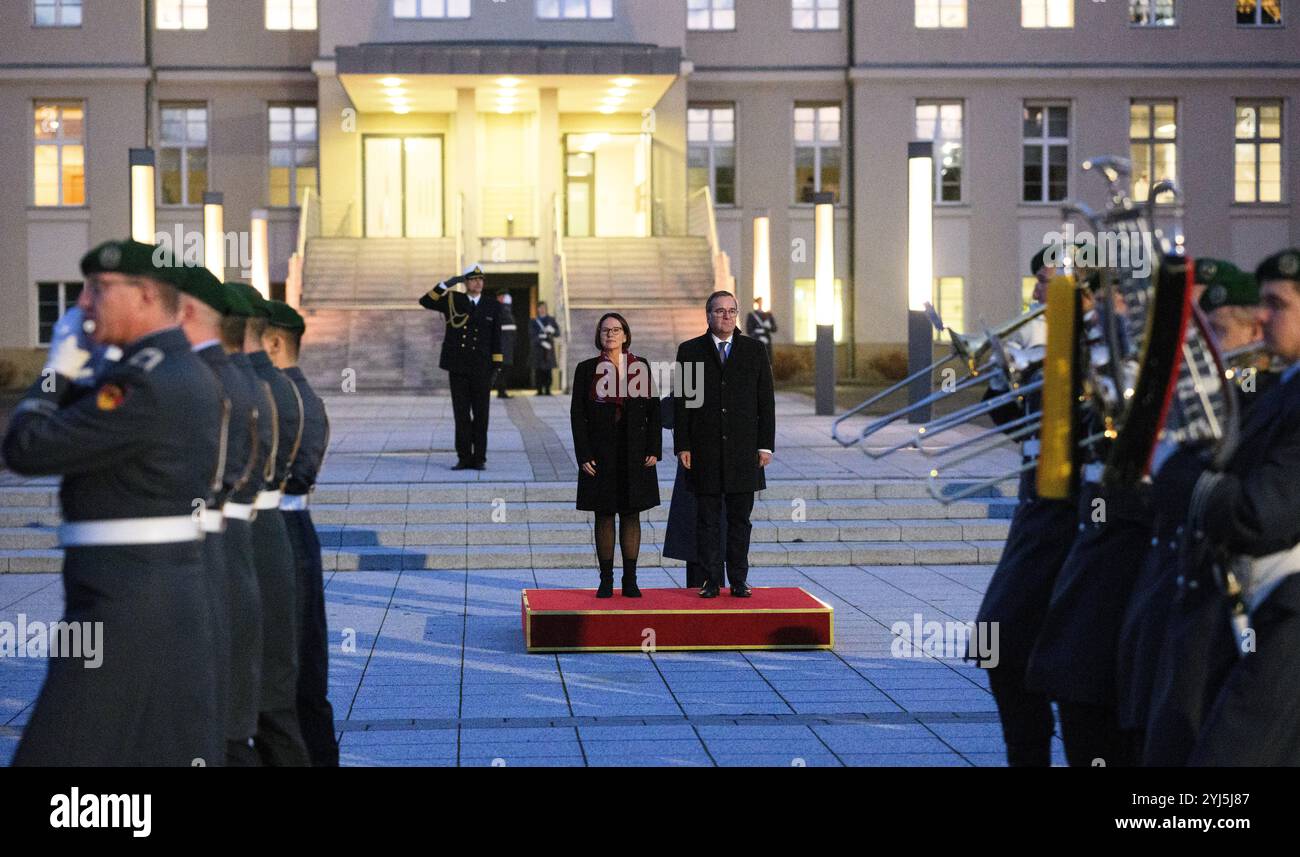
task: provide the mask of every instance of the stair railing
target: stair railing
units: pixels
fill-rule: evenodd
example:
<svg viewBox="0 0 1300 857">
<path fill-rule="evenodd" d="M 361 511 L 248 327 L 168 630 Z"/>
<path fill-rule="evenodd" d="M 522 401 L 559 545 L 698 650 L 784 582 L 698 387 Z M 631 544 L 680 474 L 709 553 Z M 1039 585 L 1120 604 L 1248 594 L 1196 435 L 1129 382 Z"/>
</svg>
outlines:
<svg viewBox="0 0 1300 857">
<path fill-rule="evenodd" d="M 458 192 L 456 197 L 455 222 L 456 256 L 456 274 L 465 270 L 465 196 L 463 192 Z"/>
<path fill-rule="evenodd" d="M 735 286 L 730 270 L 729 256 L 721 250 L 718 234 L 715 208 L 711 188 L 706 185 L 690 195 L 688 202 L 688 228 L 691 233 L 698 236 L 701 231 L 708 242 L 715 290 L 728 290 L 734 292 Z"/>
<path fill-rule="evenodd" d="M 557 315 L 562 323 L 561 336 L 555 341 L 557 366 L 560 372 L 560 390 L 568 392 L 567 340 L 572 336 L 568 279 L 567 258 L 564 247 L 564 206 L 560 194 L 556 192 L 553 196 L 552 215 L 554 258 L 555 298 L 557 305 Z"/>
</svg>

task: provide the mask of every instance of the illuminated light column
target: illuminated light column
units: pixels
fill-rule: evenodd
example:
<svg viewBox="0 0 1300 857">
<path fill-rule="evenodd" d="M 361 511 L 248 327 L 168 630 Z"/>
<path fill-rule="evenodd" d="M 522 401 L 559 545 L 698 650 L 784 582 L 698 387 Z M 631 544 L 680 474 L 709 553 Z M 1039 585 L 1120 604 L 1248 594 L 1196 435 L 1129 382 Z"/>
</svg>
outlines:
<svg viewBox="0 0 1300 857">
<path fill-rule="evenodd" d="M 933 296 L 934 258 L 934 166 L 933 143 L 929 141 L 913 141 L 908 144 L 908 222 L 907 249 L 908 337 L 908 374 L 918 373 L 933 362 L 932 328 L 926 309 Z M 909 404 L 914 404 L 932 393 L 932 381 L 930 375 L 923 374 L 909 385 Z M 927 423 L 931 417 L 930 407 L 916 409 L 909 416 L 909 423 Z"/>
<path fill-rule="evenodd" d="M 770 220 L 768 213 L 755 216 L 753 223 L 753 300 L 762 299 L 765 311 L 772 311 Z"/>
<path fill-rule="evenodd" d="M 256 209 L 251 212 L 250 230 L 251 284 L 265 299 L 270 299 L 269 260 L 268 214 L 265 209 Z"/>
<path fill-rule="evenodd" d="M 814 194 L 815 214 L 815 298 L 816 346 L 815 357 L 816 415 L 829 416 L 835 413 L 836 369 L 835 364 L 835 325 L 840 311 L 835 299 L 834 199 L 831 193 Z"/>
<path fill-rule="evenodd" d="M 221 281 L 225 282 L 224 207 L 223 193 L 209 192 L 203 195 L 204 231 L 204 266 Z"/>
<path fill-rule="evenodd" d="M 152 149 L 142 148 L 131 148 L 129 152 L 130 192 L 130 214 L 131 236 L 134 241 L 151 245 L 157 242 L 156 230 L 155 153 Z"/>
</svg>

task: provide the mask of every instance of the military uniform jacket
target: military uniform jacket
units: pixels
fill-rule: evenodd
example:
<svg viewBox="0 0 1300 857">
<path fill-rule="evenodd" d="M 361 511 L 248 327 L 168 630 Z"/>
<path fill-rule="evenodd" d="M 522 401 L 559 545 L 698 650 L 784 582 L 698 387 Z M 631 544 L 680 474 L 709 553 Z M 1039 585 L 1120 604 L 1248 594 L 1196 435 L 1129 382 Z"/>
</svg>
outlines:
<svg viewBox="0 0 1300 857">
<path fill-rule="evenodd" d="M 556 368 L 555 340 L 560 334 L 560 328 L 554 317 L 548 315 L 533 319 L 530 324 L 531 357 L 534 368 L 545 371 Z"/>
<path fill-rule="evenodd" d="M 675 390 L 674 449 L 676 453 L 690 452 L 692 457 L 690 476 L 695 494 L 748 493 L 766 488 L 764 472 L 757 462 L 758 449 L 775 450 L 775 407 L 772 371 L 762 344 L 737 332 L 733 336 L 729 359 L 723 367 L 710 333 L 680 344 L 676 361 L 683 372 L 695 372 L 700 379 L 695 390 L 698 407 L 690 407 L 682 389 Z"/>
<path fill-rule="evenodd" d="M 260 481 L 255 455 L 258 391 L 253 382 L 233 364 L 220 344 L 214 344 L 195 352 L 216 377 L 227 405 L 224 444 L 220 451 L 222 469 L 220 487 L 213 499 L 213 508 L 219 508 L 237 491 L 245 491 L 249 484 L 258 485 Z"/>
<path fill-rule="evenodd" d="M 323 401 L 310 385 L 301 369 L 295 365 L 282 371 L 295 386 L 302 399 L 304 416 L 302 436 L 299 450 L 291 466 L 285 492 L 290 495 L 308 494 L 315 485 L 329 442 L 330 430 L 326 409 Z"/>
<path fill-rule="evenodd" d="M 276 411 L 269 387 L 257 374 L 248 355 L 241 353 L 229 354 L 230 365 L 239 373 L 252 397 L 251 449 L 249 463 L 252 475 L 247 482 L 233 491 L 229 499 L 235 503 L 252 504 L 257 495 L 269 482 L 267 471 L 268 457 L 274 454 L 278 440 L 278 426 L 276 422 Z"/>
<path fill-rule="evenodd" d="M 63 474 L 60 494 L 64 519 L 68 522 L 191 515 L 195 498 L 207 501 L 217 463 L 223 397 L 216 379 L 193 352 L 181 330 L 172 328 L 144 337 L 129 346 L 118 363 L 109 367 L 95 389 L 78 387 L 58 376 L 48 392 L 39 380 L 15 410 L 2 449 L 9 468 L 26 475 Z"/>
<path fill-rule="evenodd" d="M 419 300 L 420 305 L 426 309 L 442 313 L 448 319 L 439 368 L 453 374 L 486 374 L 503 363 L 501 304 L 483 294 L 476 306 L 467 294 L 450 290 L 440 283 Z"/>
<path fill-rule="evenodd" d="M 295 386 L 286 375 L 274 366 L 264 350 L 248 355 L 257 376 L 269 384 L 274 402 L 278 432 L 277 447 L 273 473 L 265 489 L 271 491 L 281 490 L 289 476 L 291 465 L 300 448 L 303 423 L 302 416 L 303 404 Z"/>
</svg>

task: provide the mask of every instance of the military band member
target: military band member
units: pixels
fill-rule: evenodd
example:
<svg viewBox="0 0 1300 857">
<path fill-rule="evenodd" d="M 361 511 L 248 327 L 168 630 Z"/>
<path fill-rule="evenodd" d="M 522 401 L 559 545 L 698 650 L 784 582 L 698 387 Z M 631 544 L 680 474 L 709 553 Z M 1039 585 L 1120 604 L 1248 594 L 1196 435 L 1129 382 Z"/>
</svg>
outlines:
<svg viewBox="0 0 1300 857">
<path fill-rule="evenodd" d="M 473 266 L 461 275 L 435 285 L 419 302 L 423 308 L 446 315 L 447 321 L 439 367 L 448 372 L 455 422 L 455 441 L 458 460 L 453 470 L 485 470 L 490 402 L 494 378 L 503 361 L 501 319 L 498 301 L 483 297 L 484 275 L 481 267 Z M 452 291 L 451 286 L 465 283 L 466 293 Z"/>
<path fill-rule="evenodd" d="M 561 332 L 558 322 L 549 313 L 548 305 L 544 302 L 539 302 L 537 308 L 537 317 L 530 322 L 530 336 L 532 364 L 538 396 L 551 396 L 552 376 L 557 366 L 557 354 L 556 347 Z"/>
<path fill-rule="evenodd" d="M 497 297 L 501 318 L 501 346 L 502 360 L 497 369 L 497 398 L 509 399 L 509 370 L 514 366 L 514 355 L 518 329 L 513 310 L 513 299 L 509 291 L 500 293 Z"/>
<path fill-rule="evenodd" d="M 223 726 L 216 713 L 213 620 L 200 549 L 201 532 L 193 512 L 206 503 L 217 462 L 222 405 L 218 383 L 177 327 L 179 269 L 160 267 L 152 246 L 122 240 L 97 246 L 80 261 L 87 284 L 77 303 L 94 327 L 94 340 L 123 349 L 121 360 L 107 366 L 94 388 L 74 388 L 70 381 L 82 372 L 90 353 L 76 330 L 52 342 L 45 372 L 16 408 L 2 446 L 9 468 L 26 475 L 61 475 L 64 622 L 88 628 L 99 622 L 102 662 L 96 669 L 70 656 L 51 657 L 47 677 L 14 758 L 15 765 L 216 765 L 224 758 Z"/>
<path fill-rule="evenodd" d="M 773 313 L 764 310 L 762 297 L 756 297 L 753 302 L 754 308 L 748 315 L 746 319 L 745 331 L 746 335 L 762 343 L 768 353 L 769 364 L 772 362 L 773 353 L 773 335 L 779 330 Z"/>
<path fill-rule="evenodd" d="M 328 699 L 328 635 L 320 541 L 309 511 L 309 500 L 328 446 L 330 430 L 325 404 L 308 382 L 298 362 L 306 322 L 298 312 L 283 302 L 270 301 L 269 325 L 263 339 L 269 358 L 294 383 L 303 401 L 304 419 L 300 449 L 292 464 L 280 505 L 299 574 L 299 674 L 297 690 L 297 706 L 302 734 L 314 767 L 338 767 L 339 759 L 333 711 Z"/>
<path fill-rule="evenodd" d="M 1300 508 L 1300 316 L 1300 249 L 1291 249 L 1266 259 L 1255 272 L 1261 294 L 1261 319 L 1268 348 L 1287 367 L 1278 382 L 1252 405 L 1234 453 L 1222 473 L 1209 468 L 1202 451 L 1188 446 L 1173 455 L 1156 475 L 1157 499 L 1175 516 L 1186 513 L 1190 538 L 1207 548 L 1187 554 L 1204 561 L 1184 565 L 1182 572 L 1221 617 L 1221 645 L 1235 646 L 1238 653 L 1205 687 L 1205 709 L 1187 763 L 1195 766 L 1300 765 L 1300 684 L 1296 680 L 1297 653 L 1300 649 Z"/>
<path fill-rule="evenodd" d="M 225 520 L 224 507 L 238 496 L 243 497 L 260 483 L 261 457 L 256 438 L 259 392 L 255 382 L 233 365 L 222 343 L 222 325 L 230 306 L 225 287 L 206 267 L 185 268 L 186 285 L 180 303 L 180 327 L 196 354 L 218 379 L 226 407 L 221 455 L 208 506 L 203 511 L 203 553 L 213 597 L 217 648 L 218 679 L 216 686 L 226 742 L 226 763 L 239 766 L 246 762 L 249 743 L 256 730 L 260 691 L 262 650 L 261 600 L 246 529 L 246 520 L 230 527 Z"/>
<path fill-rule="evenodd" d="M 299 667 L 297 630 L 299 619 L 297 571 L 284 519 L 279 509 L 285 483 L 299 450 L 303 428 L 303 404 L 294 384 L 273 365 L 262 344 L 270 313 L 266 299 L 247 284 L 229 284 L 241 290 L 255 313 L 246 321 L 244 350 L 255 373 L 270 391 L 268 407 L 277 429 L 273 455 L 268 456 L 263 486 L 254 503 L 252 534 L 254 561 L 258 574 L 263 614 L 263 669 L 258 730 L 253 741 L 261 763 L 270 766 L 309 766 L 310 758 L 301 732 L 297 712 L 297 688 Z"/>
</svg>

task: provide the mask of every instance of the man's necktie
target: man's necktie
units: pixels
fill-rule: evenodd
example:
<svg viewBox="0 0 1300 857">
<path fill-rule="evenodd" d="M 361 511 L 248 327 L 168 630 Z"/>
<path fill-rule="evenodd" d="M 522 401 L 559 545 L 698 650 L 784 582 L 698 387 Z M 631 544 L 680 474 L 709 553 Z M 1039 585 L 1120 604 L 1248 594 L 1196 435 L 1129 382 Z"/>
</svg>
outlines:
<svg viewBox="0 0 1300 857">
<path fill-rule="evenodd" d="M 718 351 L 720 363 L 724 364 L 727 362 L 728 342 L 719 342 L 718 347 Z"/>
</svg>

